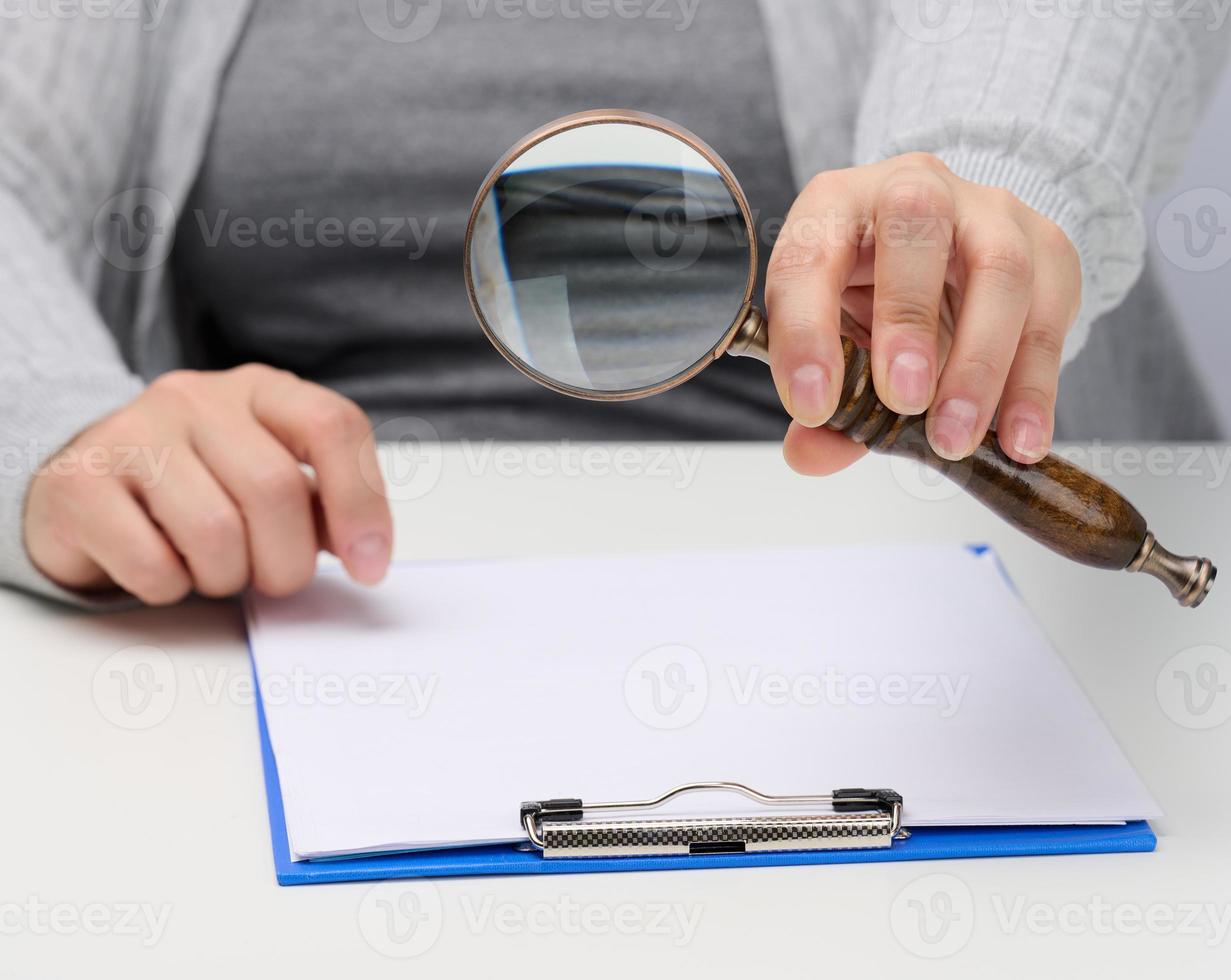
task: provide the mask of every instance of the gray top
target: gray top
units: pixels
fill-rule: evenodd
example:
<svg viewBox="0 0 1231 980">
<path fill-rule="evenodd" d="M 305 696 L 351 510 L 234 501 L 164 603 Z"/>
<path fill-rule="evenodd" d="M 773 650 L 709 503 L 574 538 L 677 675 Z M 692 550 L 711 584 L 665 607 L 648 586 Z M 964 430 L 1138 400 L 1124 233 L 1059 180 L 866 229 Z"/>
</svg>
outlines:
<svg viewBox="0 0 1231 980">
<path fill-rule="evenodd" d="M 199 366 L 226 367 L 250 361 L 273 363 L 341 391 L 361 404 L 378 424 L 404 416 L 426 419 L 443 438 L 769 439 L 781 436 L 786 423 L 765 368 L 725 358 L 682 389 L 631 404 L 594 404 L 561 398 L 522 378 L 492 352 L 469 310 L 459 262 L 471 200 L 488 167 L 515 140 L 548 120 L 585 107 L 632 106 L 670 118 L 703 135 L 733 167 L 758 215 L 762 268 L 795 192 L 761 12 L 754 3 L 713 1 L 699 5 L 682 31 L 683 15 L 610 21 L 591 18 L 473 17 L 465 4 L 444 5 L 428 43 L 410 58 L 330 0 L 257 0 L 225 77 L 202 172 L 182 217 L 173 255 L 181 288 L 199 304 L 199 318 L 183 325 Z M 1211 437 L 1213 420 L 1165 303 L 1151 280 L 1143 280 L 1139 306 L 1126 310 L 1113 346 L 1098 344 L 1070 370 L 1058 426 L 1059 434 L 1144 435 Z M 1136 382 L 1118 397 L 1112 369 L 1132 374 Z M 1140 393 L 1151 390 L 1168 395 L 1158 407 L 1141 405 Z M 406 93 L 428 89 L 432 99 L 408 99 Z"/>
<path fill-rule="evenodd" d="M 795 192 L 759 8 L 746 2 L 705 3 L 682 32 L 669 20 L 472 18 L 466 4 L 446 4 L 430 41 L 409 58 L 331 0 L 258 0 L 225 79 L 202 172 L 179 226 L 174 256 L 177 278 L 203 309 L 194 340 L 202 363 L 222 367 L 254 360 L 278 365 L 352 396 L 379 422 L 406 415 L 425 418 L 443 438 L 743 439 L 781 437 L 787 423 L 765 366 L 727 357 L 678 390 L 627 404 L 594 404 L 553 394 L 515 372 L 490 346 L 469 307 L 461 267 L 463 238 L 473 198 L 488 169 L 512 143 L 550 119 L 584 108 L 628 105 L 672 119 L 702 135 L 733 167 L 765 226 L 786 214 Z M 432 99 L 407 98 L 407 92 L 428 90 Z"/>
<path fill-rule="evenodd" d="M 778 176 L 761 188 L 757 171 L 782 157 L 759 146 L 773 122 L 747 142 L 733 134 L 738 119 L 751 126 L 772 104 L 748 77 L 769 62 L 795 187 L 821 169 L 872 161 L 911 149 L 935 152 L 962 178 L 1006 188 L 1063 228 L 1079 251 L 1084 307 L 1067 343 L 1060 432 L 1069 436 L 1207 437 L 1215 430 L 1183 371 L 1159 367 L 1175 348 L 1144 297 L 1120 323 L 1090 324 L 1123 301 L 1142 273 L 1146 232 L 1140 205 L 1176 172 L 1197 114 L 1228 49 L 1223 4 L 1204 0 L 1163 11 L 1039 16 L 995 0 L 946 5 L 938 21 L 919 21 L 917 4 L 875 0 L 760 0 L 764 45 L 752 33 L 717 49 L 704 98 L 683 98 L 661 65 L 636 61 L 637 71 L 658 70 L 652 86 L 620 70 L 640 47 L 626 32 L 689 25 L 671 40 L 705 66 L 690 36 L 708 31 L 700 11 L 725 6 L 716 0 L 632 3 L 643 17 L 611 17 L 585 32 L 586 50 L 522 41 L 528 63 L 548 68 L 530 76 L 534 119 L 506 119 L 491 96 L 512 84 L 503 74 L 484 74 L 507 42 L 564 31 L 571 17 L 532 15 L 530 6 L 465 4 L 479 15 L 450 43 L 447 16 L 429 33 L 431 13 L 463 4 L 423 2 L 409 31 L 388 18 L 399 7 L 384 0 L 356 0 L 317 10 L 342 38 L 359 19 L 388 47 L 363 63 L 332 63 L 329 96 L 351 95 L 331 124 L 350 127 L 413 103 L 419 125 L 438 127 L 475 153 L 466 183 L 552 106 L 583 108 L 565 84 L 593 84 L 604 104 L 623 86 L 626 101 L 679 117 L 731 158 L 761 212 L 773 213 Z M 184 299 L 165 262 L 216 121 L 217 96 L 232 57 L 240 80 L 251 0 L 143 4 L 103 0 L 86 16 L 7 18 L 0 34 L 0 444 L 0 581 L 73 601 L 32 568 L 22 546 L 22 508 L 33 469 L 85 426 L 131 399 L 149 377 L 200 357 L 199 332 L 185 338 Z M 362 170 L 361 150 L 306 122 L 286 157 Z M 395 74 L 421 61 L 434 67 L 400 88 L 372 70 L 378 61 Z M 319 200 L 363 210 L 381 205 L 379 197 L 348 203 L 340 191 L 324 187 Z M 295 48 L 308 17 L 283 23 L 283 48 Z M 760 408 L 753 405 L 719 427 L 729 435 Z M 320 64 L 300 60 L 302 85 L 321 77 Z M 405 143 L 440 151 L 415 132 L 404 132 Z M 570 75 L 551 75 L 556 59 L 567 59 Z M 651 9 L 677 19 L 656 25 Z M 420 317 L 418 329 L 444 330 Z M 750 390 L 734 380 L 735 400 Z M 358 97 L 369 88 L 385 101 Z"/>
</svg>

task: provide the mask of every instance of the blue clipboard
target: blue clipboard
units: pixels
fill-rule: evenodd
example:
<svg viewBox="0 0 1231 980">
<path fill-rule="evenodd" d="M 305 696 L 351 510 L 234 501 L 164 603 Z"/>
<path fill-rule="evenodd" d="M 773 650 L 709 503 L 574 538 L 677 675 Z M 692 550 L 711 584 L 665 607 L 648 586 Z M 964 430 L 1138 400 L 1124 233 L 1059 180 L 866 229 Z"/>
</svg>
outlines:
<svg viewBox="0 0 1231 980">
<path fill-rule="evenodd" d="M 635 858 L 572 858 L 544 859 L 538 852 L 525 850 L 514 844 L 476 846 L 318 861 L 296 861 L 291 859 L 277 767 L 259 695 L 256 706 L 276 878 L 281 886 L 384 879 L 484 875 L 604 872 L 864 863 L 954 858 L 1154 851 L 1157 839 L 1146 820 L 1106 826 L 984 827 L 973 828 L 913 827 L 909 838 L 884 849 L 726 854 Z"/>
<path fill-rule="evenodd" d="M 1069 854 L 1153 852 L 1158 841 L 1147 820 L 1111 825 L 944 827 L 911 827 L 908 839 L 895 841 L 892 847 L 860 850 L 792 851 L 641 857 L 544 859 L 538 851 L 514 844 L 486 845 L 299 862 L 291 858 L 277 766 L 268 732 L 254 659 L 254 681 L 258 690 L 256 707 L 276 877 L 280 885 L 409 878 L 520 874 L 574 873 L 841 864 L 959 858 L 1031 856 Z M 1014 583 L 994 550 L 987 543 L 966 545 L 973 554 L 990 556 L 1004 580 L 1016 592 Z"/>
</svg>

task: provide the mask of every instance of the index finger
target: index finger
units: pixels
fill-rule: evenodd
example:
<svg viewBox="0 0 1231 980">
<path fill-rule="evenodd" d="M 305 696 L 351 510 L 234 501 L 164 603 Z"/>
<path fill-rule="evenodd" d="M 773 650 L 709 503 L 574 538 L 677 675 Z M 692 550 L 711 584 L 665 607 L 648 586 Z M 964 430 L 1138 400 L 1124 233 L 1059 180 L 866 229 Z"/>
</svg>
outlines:
<svg viewBox="0 0 1231 980">
<path fill-rule="evenodd" d="M 770 364 L 780 398 L 792 417 L 806 427 L 816 427 L 827 421 L 836 410 L 843 382 L 843 360 L 840 339 L 841 295 L 858 257 L 859 223 L 847 179 L 835 174 L 823 174 L 812 180 L 794 203 L 774 248 L 768 268 L 765 294 L 769 326 Z"/>
<path fill-rule="evenodd" d="M 392 521 L 368 419 L 361 409 L 348 399 L 324 387 L 289 376 L 283 381 L 254 388 L 251 406 L 254 416 L 300 460 L 315 469 L 322 510 L 332 549 L 340 557 L 352 578 L 367 585 L 379 582 L 387 570 L 392 548 Z"/>
</svg>

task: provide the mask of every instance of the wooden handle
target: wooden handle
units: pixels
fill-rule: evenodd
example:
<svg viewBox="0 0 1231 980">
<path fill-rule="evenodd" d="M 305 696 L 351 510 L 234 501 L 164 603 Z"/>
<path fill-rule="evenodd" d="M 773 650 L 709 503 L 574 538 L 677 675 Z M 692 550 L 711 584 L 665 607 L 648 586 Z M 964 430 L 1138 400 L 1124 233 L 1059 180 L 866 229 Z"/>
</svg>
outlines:
<svg viewBox="0 0 1231 980">
<path fill-rule="evenodd" d="M 1108 484 L 1053 454 L 1032 465 L 1022 465 L 1005 455 L 991 432 L 968 458 L 954 462 L 936 455 L 925 435 L 924 417 L 893 414 L 877 397 L 872 383 L 868 351 L 844 337 L 845 377 L 840 407 L 826 426 L 878 452 L 914 459 L 949 478 L 1025 534 L 1066 558 L 1098 568 L 1147 572 L 1163 581 L 1182 605 L 1195 607 L 1206 595 L 1217 571 L 1207 559 L 1175 556 L 1158 545 L 1139 511 Z"/>
<path fill-rule="evenodd" d="M 968 458 L 953 462 L 937 456 L 926 439 L 922 416 L 915 416 L 888 431 L 873 450 L 914 459 L 945 475 L 1010 523 L 1046 547 L 1070 559 L 1094 567 L 1117 570 L 1125 569 L 1140 552 L 1148 531 L 1144 517 L 1125 498 L 1108 485 L 1053 454 L 1028 467 L 1008 458 L 1000 447 L 994 432 L 990 432 Z"/>
<path fill-rule="evenodd" d="M 941 473 L 1033 539 L 1070 559 L 1095 567 L 1119 570 L 1127 567 L 1139 553 L 1148 533 L 1145 519 L 1122 495 L 1098 479 L 1052 454 L 1030 467 L 1014 461 L 1001 451 L 994 432 L 990 432 L 970 456 L 954 462 L 936 455 L 925 434 L 925 415 L 905 416 L 891 412 L 876 395 L 871 378 L 869 351 L 844 338 L 845 382 L 839 408 L 826 426 L 875 451 L 912 459 Z"/>
<path fill-rule="evenodd" d="M 1181 605 L 1194 608 L 1206 597 L 1217 572 L 1209 559 L 1175 555 L 1160 546 L 1141 514 L 1111 486 L 1053 454 L 1028 467 L 1003 454 L 992 432 L 968 458 L 953 463 L 935 454 L 926 438 L 923 417 L 897 415 L 878 399 L 872 380 L 868 351 L 844 336 L 845 374 L 840 404 L 826 426 L 875 451 L 915 459 L 951 479 L 1015 527 L 1058 554 L 1078 562 L 1100 568 L 1144 572 L 1162 581 Z M 769 362 L 768 323 L 758 309 L 751 308 L 733 333 L 725 352 Z M 850 333 L 857 327 L 844 311 L 844 324 Z"/>
</svg>

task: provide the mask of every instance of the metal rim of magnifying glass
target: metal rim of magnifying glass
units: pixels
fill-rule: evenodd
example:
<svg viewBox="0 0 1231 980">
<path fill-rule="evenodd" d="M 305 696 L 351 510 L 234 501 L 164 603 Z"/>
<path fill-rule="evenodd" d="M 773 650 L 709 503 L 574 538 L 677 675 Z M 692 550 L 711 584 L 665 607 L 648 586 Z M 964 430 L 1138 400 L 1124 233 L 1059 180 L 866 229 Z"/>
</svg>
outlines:
<svg viewBox="0 0 1231 980">
<path fill-rule="evenodd" d="M 749 315 L 757 277 L 758 261 L 755 227 L 749 204 L 734 174 L 718 154 L 701 139 L 677 124 L 651 114 L 629 109 L 601 109 L 584 111 L 559 118 L 534 131 L 515 144 L 491 169 L 480 187 L 471 210 L 464 242 L 464 273 L 470 305 L 487 338 L 508 362 L 532 380 L 558 393 L 593 401 L 627 401 L 650 396 L 673 388 L 695 376 L 724 353 Z M 637 125 L 662 132 L 680 140 L 707 160 L 716 170 L 739 208 L 745 223 L 749 247 L 749 270 L 742 304 L 732 323 L 713 347 L 692 365 L 664 381 L 640 388 L 615 391 L 597 391 L 562 384 L 526 364 L 507 347 L 490 326 L 479 305 L 471 269 L 471 242 L 481 207 L 498 178 L 514 161 L 532 147 L 562 132 L 603 123 Z"/>
</svg>

